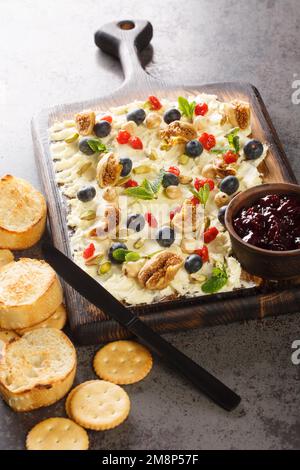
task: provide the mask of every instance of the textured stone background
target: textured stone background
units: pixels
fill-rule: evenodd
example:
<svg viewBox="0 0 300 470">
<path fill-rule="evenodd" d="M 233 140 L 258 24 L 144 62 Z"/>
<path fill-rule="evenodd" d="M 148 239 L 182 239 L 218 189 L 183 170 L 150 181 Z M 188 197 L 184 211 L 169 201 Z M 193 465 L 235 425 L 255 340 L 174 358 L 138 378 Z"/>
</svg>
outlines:
<svg viewBox="0 0 300 470">
<path fill-rule="evenodd" d="M 122 74 L 118 62 L 100 53 L 93 45 L 93 33 L 103 23 L 117 19 L 142 18 L 150 20 L 154 26 L 153 59 L 146 69 L 154 76 L 168 80 L 200 84 L 213 81 L 242 80 L 254 83 L 261 92 L 295 172 L 299 178 L 299 136 L 300 106 L 291 104 L 293 74 L 300 74 L 300 42 L 299 38 L 300 6 L 298 0 L 250 0 L 243 2 L 236 0 L 150 0 L 146 2 L 129 0 L 53 0 L 49 1 L 19 0 L 0 0 L 0 174 L 10 172 L 39 185 L 34 162 L 30 131 L 30 117 L 40 109 L 57 103 L 79 101 L 112 91 L 122 83 Z M 172 342 L 239 392 L 244 400 L 238 410 L 229 414 L 212 404 L 185 381 L 172 373 L 156 361 L 152 373 L 141 383 L 126 387 L 133 403 L 129 419 L 117 429 L 101 433 L 90 433 L 92 449 L 252 449 L 300 448 L 299 388 L 300 368 L 291 363 L 291 342 L 300 337 L 300 319 L 298 314 L 265 321 L 232 325 L 168 335 Z M 63 415 L 63 401 L 44 410 L 16 415 L 0 402 L 0 449 L 23 448 L 26 432 L 42 418 Z M 78 382 L 92 377 L 91 361 L 95 348 L 79 348 Z"/>
</svg>

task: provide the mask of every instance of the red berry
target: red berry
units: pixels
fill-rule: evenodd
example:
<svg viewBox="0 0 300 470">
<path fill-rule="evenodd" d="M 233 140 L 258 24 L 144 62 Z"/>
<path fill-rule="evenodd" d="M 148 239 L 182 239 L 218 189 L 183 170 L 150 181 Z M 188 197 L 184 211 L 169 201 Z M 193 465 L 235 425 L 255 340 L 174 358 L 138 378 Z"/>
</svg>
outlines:
<svg viewBox="0 0 300 470">
<path fill-rule="evenodd" d="M 130 133 L 125 130 L 121 130 L 118 132 L 117 139 L 118 143 L 121 144 L 127 144 L 129 140 L 131 137 Z"/>
<path fill-rule="evenodd" d="M 210 150 L 212 148 L 216 145 L 216 140 L 214 136 L 215 135 L 209 134 L 205 132 L 200 136 L 198 140 L 200 141 L 202 145 L 206 150 Z"/>
<path fill-rule="evenodd" d="M 180 174 L 180 170 L 175 166 L 171 166 L 170 168 L 169 166 L 168 172 L 171 173 L 175 174 L 177 176 L 181 175 Z"/>
<path fill-rule="evenodd" d="M 192 205 L 196 205 L 200 204 L 200 201 L 198 197 L 194 196 L 190 198 L 190 201 Z"/>
<path fill-rule="evenodd" d="M 129 180 L 125 182 L 123 186 L 126 188 L 134 187 L 138 186 L 138 184 L 135 180 L 131 179 L 129 179 Z"/>
<path fill-rule="evenodd" d="M 143 149 L 143 144 L 141 140 L 137 137 L 130 137 L 129 142 L 129 146 L 130 144 L 133 149 Z"/>
<path fill-rule="evenodd" d="M 157 110 L 161 109 L 162 106 L 158 98 L 154 96 L 149 96 L 148 99 L 149 104 L 150 102 L 150 106 L 152 110 Z"/>
<path fill-rule="evenodd" d="M 204 178 L 202 179 L 196 178 L 194 182 L 194 186 L 197 191 L 206 184 L 208 184 L 211 192 L 213 190 L 215 185 L 213 180 L 209 178 Z"/>
<path fill-rule="evenodd" d="M 83 257 L 84 259 L 88 259 L 88 258 L 92 257 L 95 251 L 95 247 L 93 243 L 91 243 L 83 252 Z"/>
<path fill-rule="evenodd" d="M 200 249 L 196 249 L 194 252 L 194 253 L 199 255 L 202 259 L 203 263 L 208 262 L 209 260 L 208 249 L 206 245 L 205 245 Z"/>
<path fill-rule="evenodd" d="M 210 227 L 209 229 L 204 232 L 204 241 L 205 243 L 209 243 L 214 240 L 217 236 L 219 232 L 217 228 L 215 227 Z"/>
<path fill-rule="evenodd" d="M 199 115 L 203 116 L 207 113 L 208 109 L 208 105 L 205 103 L 199 103 L 201 104 L 197 104 L 195 108 L 195 115 Z"/>
<path fill-rule="evenodd" d="M 111 116 L 110 115 L 106 115 L 102 117 L 101 116 L 101 120 L 104 120 L 110 123 L 112 123 L 112 119 L 113 120 Z"/>
<path fill-rule="evenodd" d="M 223 155 L 223 159 L 226 164 L 235 163 L 237 161 L 238 157 L 238 155 L 231 150 L 229 150 Z"/>
<path fill-rule="evenodd" d="M 149 226 L 154 228 L 158 226 L 158 223 L 155 217 L 151 212 L 147 212 L 146 214 L 145 212 L 145 219 L 149 225 Z"/>
<path fill-rule="evenodd" d="M 176 214 L 180 212 L 181 210 L 181 206 L 178 206 L 171 211 L 170 212 L 170 220 L 172 220 Z"/>
</svg>

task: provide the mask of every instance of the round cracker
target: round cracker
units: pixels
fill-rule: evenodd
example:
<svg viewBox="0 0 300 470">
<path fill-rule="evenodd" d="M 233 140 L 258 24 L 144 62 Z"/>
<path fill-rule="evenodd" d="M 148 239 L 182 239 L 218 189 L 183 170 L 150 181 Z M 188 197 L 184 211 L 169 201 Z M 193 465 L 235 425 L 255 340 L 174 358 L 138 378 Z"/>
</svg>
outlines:
<svg viewBox="0 0 300 470">
<path fill-rule="evenodd" d="M 13 331 L 9 330 L 0 330 L 0 340 L 4 342 L 4 343 L 8 343 L 17 338 L 19 338 L 19 335 Z"/>
<path fill-rule="evenodd" d="M 26 448 L 29 450 L 87 450 L 89 446 L 89 439 L 86 431 L 76 423 L 66 418 L 49 418 L 39 423 L 31 429 L 27 436 L 26 443 Z"/>
<path fill-rule="evenodd" d="M 67 397 L 65 404 L 65 409 L 67 416 L 71 419 L 73 419 L 73 417 L 71 413 L 71 409 L 70 404 L 73 397 L 77 390 L 83 386 L 88 383 L 93 382 L 93 380 L 89 381 L 87 381 L 78 385 L 70 391 L 70 392 Z"/>
<path fill-rule="evenodd" d="M 130 408 L 130 401 L 128 395 L 122 388 L 115 384 L 101 380 L 93 380 L 80 385 L 73 395 L 69 404 L 70 408 L 70 413 L 73 419 L 80 425 L 88 429 L 97 430 L 105 430 L 114 428 L 123 422 L 128 416 Z"/>
<path fill-rule="evenodd" d="M 14 256 L 12 252 L 8 249 L 0 249 L 0 268 L 5 265 L 14 260 Z"/>
<path fill-rule="evenodd" d="M 18 334 L 22 336 L 24 334 L 34 329 L 41 328 L 54 328 L 62 330 L 64 327 L 66 323 L 67 319 L 67 315 L 66 310 L 64 304 L 61 304 L 50 317 L 43 321 L 39 323 L 26 328 L 18 329 L 15 330 Z"/>
<path fill-rule="evenodd" d="M 113 342 L 106 345 L 97 352 L 94 358 L 93 364 L 96 374 L 101 378 L 117 384 L 131 384 L 142 380 L 151 370 L 153 362 L 150 352 L 142 345 L 133 341 L 122 340 Z"/>
</svg>

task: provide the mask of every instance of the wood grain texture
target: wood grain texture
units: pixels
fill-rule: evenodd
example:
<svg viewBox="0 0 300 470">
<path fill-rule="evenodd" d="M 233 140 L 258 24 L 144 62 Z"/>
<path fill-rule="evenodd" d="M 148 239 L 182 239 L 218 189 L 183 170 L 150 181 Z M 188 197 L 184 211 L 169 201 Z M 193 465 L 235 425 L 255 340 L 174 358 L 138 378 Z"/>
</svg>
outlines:
<svg viewBox="0 0 300 470">
<path fill-rule="evenodd" d="M 236 98 L 249 101 L 252 112 L 252 122 L 253 136 L 269 144 L 269 153 L 260 168 L 266 182 L 297 182 L 262 99 L 257 89 L 250 84 L 237 82 L 209 84 L 200 86 L 167 84 L 150 77 L 140 66 L 137 55 L 137 49 L 141 50 L 136 41 L 144 29 L 148 28 L 148 41 L 150 38 L 148 22 L 136 21 L 136 30 L 118 30 L 115 23 L 107 24 L 103 30 L 114 39 L 114 54 L 119 56 L 125 75 L 124 85 L 113 94 L 80 103 L 59 106 L 44 111 L 33 119 L 32 132 L 36 158 L 42 182 L 47 199 L 50 229 L 55 246 L 71 257 L 68 228 L 66 222 L 66 204 L 55 182 L 55 175 L 49 148 L 47 128 L 55 121 L 72 118 L 74 113 L 86 108 L 93 108 L 96 112 L 105 111 L 110 107 L 125 104 L 135 99 L 145 100 L 150 93 L 175 100 L 180 95 L 195 95 L 202 92 L 216 94 L 220 100 L 228 101 Z M 282 288 L 280 284 L 270 284 L 251 289 L 242 289 L 229 293 L 210 295 L 197 298 L 161 302 L 153 305 L 139 306 L 133 308 L 147 324 L 157 331 L 163 332 L 218 324 L 254 318 L 261 318 L 268 315 L 297 311 L 300 293 L 297 288 Z M 65 295 L 68 308 L 70 325 L 76 341 L 81 344 L 88 344 L 129 337 L 128 331 L 110 319 L 102 312 L 87 302 L 69 287 L 65 285 Z M 144 40 L 143 47 L 148 43 Z"/>
</svg>

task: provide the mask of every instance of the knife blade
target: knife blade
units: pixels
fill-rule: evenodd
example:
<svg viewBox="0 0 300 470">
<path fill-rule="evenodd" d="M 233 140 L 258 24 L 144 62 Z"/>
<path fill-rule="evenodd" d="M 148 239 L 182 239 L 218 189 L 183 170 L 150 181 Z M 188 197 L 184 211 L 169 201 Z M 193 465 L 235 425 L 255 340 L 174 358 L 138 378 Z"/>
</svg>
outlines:
<svg viewBox="0 0 300 470">
<path fill-rule="evenodd" d="M 90 302 L 130 331 L 141 340 L 140 341 L 186 378 L 198 389 L 217 404 L 226 410 L 230 411 L 237 407 L 241 400 L 238 395 L 215 377 L 176 348 L 148 326 L 136 315 L 127 307 L 126 307 L 113 296 L 95 280 L 65 255 L 49 243 L 44 243 L 42 249 L 45 259 L 62 278 L 74 289 Z"/>
</svg>

